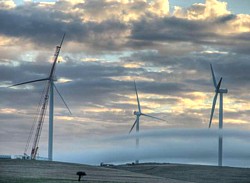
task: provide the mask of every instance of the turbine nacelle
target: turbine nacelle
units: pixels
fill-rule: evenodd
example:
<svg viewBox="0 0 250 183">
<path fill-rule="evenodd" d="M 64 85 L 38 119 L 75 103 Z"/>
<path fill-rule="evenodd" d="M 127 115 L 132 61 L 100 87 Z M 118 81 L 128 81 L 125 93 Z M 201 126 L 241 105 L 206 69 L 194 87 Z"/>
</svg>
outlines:
<svg viewBox="0 0 250 183">
<path fill-rule="evenodd" d="M 215 92 L 222 93 L 228 93 L 228 89 L 220 89 L 217 91 L 216 89 Z"/>
</svg>

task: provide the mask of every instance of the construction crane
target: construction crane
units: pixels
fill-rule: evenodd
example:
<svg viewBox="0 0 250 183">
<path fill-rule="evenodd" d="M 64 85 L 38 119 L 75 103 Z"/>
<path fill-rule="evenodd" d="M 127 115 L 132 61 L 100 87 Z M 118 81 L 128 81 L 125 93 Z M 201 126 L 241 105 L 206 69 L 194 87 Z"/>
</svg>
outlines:
<svg viewBox="0 0 250 183">
<path fill-rule="evenodd" d="M 49 126 L 49 131 L 50 131 L 49 135 L 49 139 L 52 138 L 53 133 L 51 133 L 51 131 L 53 132 L 53 90 L 54 86 L 56 90 L 64 103 L 71 114 L 71 112 L 68 107 L 61 95 L 57 89 L 54 84 L 55 78 L 55 70 L 57 61 L 60 51 L 62 45 L 64 40 L 65 34 L 64 34 L 61 42 L 59 46 L 56 47 L 56 50 L 54 56 L 53 63 L 52 67 L 50 71 L 49 77 L 42 79 L 34 80 L 17 84 L 10 86 L 15 86 L 42 81 L 47 81 L 46 85 L 43 92 L 39 106 L 39 108 L 38 115 L 32 126 L 24 152 L 24 156 L 28 159 L 36 159 L 38 150 L 38 146 L 44 121 L 46 113 L 46 111 L 48 104 L 49 98 L 50 96 L 52 100 L 50 101 L 52 110 L 52 112 L 50 112 L 50 123 L 52 122 L 52 126 L 51 128 L 51 124 Z M 35 131 L 33 143 L 30 155 L 30 157 L 28 157 L 27 152 L 29 145 L 33 135 L 34 131 L 35 124 L 37 124 L 36 131 Z M 53 152 L 50 148 L 49 151 Z M 49 140 L 49 142 L 51 141 L 53 140 Z M 49 147 L 51 146 L 49 143 Z"/>
<path fill-rule="evenodd" d="M 46 112 L 46 111 L 48 104 L 50 87 L 54 87 L 53 84 L 55 78 L 54 77 L 55 69 L 57 61 L 60 51 L 64 38 L 65 35 L 64 35 L 62 40 L 60 46 L 57 46 L 56 49 L 54 56 L 54 60 L 53 63 L 48 80 L 45 90 L 44 94 L 44 98 L 40 111 L 38 119 L 38 123 L 34 139 L 33 143 L 30 157 L 32 158 L 30 159 L 35 159 L 37 154 L 38 149 L 38 145 L 40 138 L 43 124 Z"/>
</svg>

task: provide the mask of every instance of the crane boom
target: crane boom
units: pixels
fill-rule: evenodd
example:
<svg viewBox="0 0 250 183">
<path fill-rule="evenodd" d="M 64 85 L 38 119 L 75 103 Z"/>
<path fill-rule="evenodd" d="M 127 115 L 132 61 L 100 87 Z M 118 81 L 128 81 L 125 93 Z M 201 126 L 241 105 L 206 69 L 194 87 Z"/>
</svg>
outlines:
<svg viewBox="0 0 250 183">
<path fill-rule="evenodd" d="M 49 77 L 50 80 L 53 79 L 55 70 L 56 64 L 60 51 L 62 44 L 64 40 L 65 34 L 64 34 L 61 42 L 59 46 L 56 46 L 56 50 L 54 55 L 54 59 L 53 63 Z"/>
</svg>

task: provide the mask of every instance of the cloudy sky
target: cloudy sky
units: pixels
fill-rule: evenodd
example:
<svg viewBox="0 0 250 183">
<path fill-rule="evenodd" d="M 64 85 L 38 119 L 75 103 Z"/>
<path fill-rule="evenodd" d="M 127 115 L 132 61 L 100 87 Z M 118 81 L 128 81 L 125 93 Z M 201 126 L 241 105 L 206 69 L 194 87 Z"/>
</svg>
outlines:
<svg viewBox="0 0 250 183">
<path fill-rule="evenodd" d="M 65 41 L 63 45 L 56 70 L 57 86 L 74 115 L 69 115 L 58 95 L 55 96 L 54 157 L 58 160 L 97 164 L 101 161 L 114 162 L 134 161 L 135 140 L 127 135 L 135 119 L 133 112 L 137 107 L 133 81 L 136 80 L 142 112 L 159 117 L 167 121 L 159 121 L 142 117 L 140 125 L 141 132 L 157 132 L 164 129 L 165 137 L 141 139 L 141 148 L 148 152 L 148 156 L 142 153 L 136 154 L 140 159 L 154 161 L 201 163 L 216 164 L 217 158 L 217 138 L 206 139 L 199 133 L 189 138 L 181 135 L 187 130 L 207 130 L 214 91 L 209 64 L 213 64 L 217 80 L 223 76 L 222 88 L 228 88 L 229 93 L 224 96 L 224 129 L 238 130 L 232 134 L 237 136 L 240 130 L 250 130 L 249 118 L 250 114 L 249 52 L 250 48 L 250 2 L 245 0 L 175 0 L 61 0 L 56 1 L 0 0 L 0 122 L 1 126 L 0 137 L 0 154 L 22 154 L 34 119 L 37 115 L 37 108 L 45 83 L 40 83 L 12 88 L 6 87 L 19 82 L 46 77 L 49 73 L 55 48 L 60 42 L 62 35 L 66 33 Z M 231 159 L 226 161 L 230 165 L 241 166 L 244 161 L 244 166 L 250 166 L 250 162 L 240 160 L 248 157 L 250 146 L 244 139 L 230 136 L 231 140 L 225 143 L 225 157 L 230 154 Z M 46 118 L 39 146 L 40 156 L 47 156 L 48 121 Z M 218 110 L 216 109 L 212 129 L 218 129 Z M 168 134 L 172 130 L 178 129 L 172 138 Z M 192 151 L 193 144 L 198 146 Z M 179 152 L 188 152 L 189 156 Z M 113 158 L 107 158 L 107 154 Z"/>
</svg>

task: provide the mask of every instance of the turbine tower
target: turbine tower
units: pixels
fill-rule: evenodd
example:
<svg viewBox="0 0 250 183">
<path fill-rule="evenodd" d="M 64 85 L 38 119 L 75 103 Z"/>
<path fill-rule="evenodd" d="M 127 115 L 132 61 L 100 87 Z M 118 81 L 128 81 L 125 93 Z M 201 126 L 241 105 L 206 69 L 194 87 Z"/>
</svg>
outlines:
<svg viewBox="0 0 250 183">
<path fill-rule="evenodd" d="M 134 115 L 136 116 L 136 119 L 134 123 L 129 132 L 130 134 L 131 132 L 135 126 L 136 124 L 136 132 L 139 133 L 139 126 L 140 120 L 140 116 L 144 116 L 152 118 L 159 120 L 165 121 L 165 120 L 149 115 L 148 115 L 144 113 L 142 113 L 139 99 L 136 85 L 136 82 L 134 81 L 135 92 L 136 94 L 138 109 L 138 111 L 134 111 Z M 137 136 L 136 139 L 136 148 L 139 148 L 139 136 Z M 139 160 L 135 160 L 135 163 L 138 164 L 139 162 Z"/>
<path fill-rule="evenodd" d="M 214 72 L 212 65 L 211 63 L 210 66 L 213 80 L 213 82 L 215 89 L 215 95 L 213 101 L 210 118 L 209 127 L 210 128 L 211 126 L 214 112 L 217 99 L 219 93 L 220 95 L 219 112 L 219 130 L 223 129 L 223 94 L 228 93 L 228 89 L 222 89 L 220 88 L 222 80 L 222 76 L 220 79 L 219 83 L 217 85 L 217 83 Z M 218 144 L 218 166 L 222 166 L 223 152 L 223 139 L 222 135 L 219 135 Z"/>
<path fill-rule="evenodd" d="M 10 87 L 17 86 L 25 84 L 33 83 L 41 81 L 47 81 L 47 84 L 44 93 L 43 97 L 44 101 L 39 112 L 37 129 L 35 135 L 31 153 L 31 159 L 36 159 L 37 152 L 38 148 L 38 145 L 41 133 L 43 123 L 45 116 L 47 105 L 49 100 L 49 128 L 48 149 L 48 160 L 51 161 L 53 160 L 53 129 L 54 109 L 54 88 L 59 95 L 65 105 L 70 113 L 71 115 L 71 112 L 62 96 L 59 92 L 54 83 L 55 79 L 55 70 L 57 61 L 60 51 L 62 45 L 64 40 L 65 34 L 64 34 L 62 39 L 60 45 L 56 47 L 56 50 L 54 55 L 54 59 L 50 72 L 49 76 L 46 78 L 29 81 L 20 83 L 10 86 Z M 28 148 L 32 134 L 31 132 L 25 149 L 25 155 Z M 33 130 L 33 126 L 32 129 L 30 130 Z"/>
</svg>

